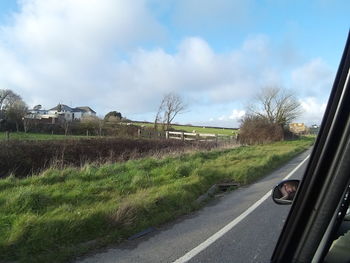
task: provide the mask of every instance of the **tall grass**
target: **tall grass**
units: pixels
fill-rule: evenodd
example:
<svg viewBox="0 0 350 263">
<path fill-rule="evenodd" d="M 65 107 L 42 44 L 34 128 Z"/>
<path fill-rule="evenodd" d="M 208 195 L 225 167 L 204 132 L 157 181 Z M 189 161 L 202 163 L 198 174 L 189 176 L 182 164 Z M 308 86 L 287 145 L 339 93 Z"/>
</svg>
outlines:
<svg viewBox="0 0 350 263">
<path fill-rule="evenodd" d="M 82 166 L 82 164 L 89 162 L 112 162 L 144 157 L 151 154 L 160 153 L 180 152 L 190 149 L 209 149 L 217 146 L 216 142 L 183 142 L 179 140 L 162 140 L 142 139 L 120 138 L 90 138 L 92 139 L 74 140 L 24 140 L 0 141 L 0 178 L 5 177 L 12 173 L 19 177 L 25 177 L 29 175 L 34 174 L 55 164 L 61 167 L 66 166 Z"/>
<path fill-rule="evenodd" d="M 194 201 L 214 183 L 230 180 L 246 184 L 255 180 L 311 145 L 313 139 L 305 139 L 296 141 L 283 142 L 260 146 L 242 147 L 219 151 L 201 152 L 157 159 L 147 158 L 120 163 L 99 165 L 88 164 L 80 168 L 67 168 L 62 170 L 52 168 L 42 172 L 39 176 L 19 179 L 12 176 L 0 180 L 0 260 L 17 260 L 21 262 L 63 262 L 96 246 L 102 246 L 112 242 L 117 242 L 147 227 L 158 225 L 199 207 Z"/>
</svg>

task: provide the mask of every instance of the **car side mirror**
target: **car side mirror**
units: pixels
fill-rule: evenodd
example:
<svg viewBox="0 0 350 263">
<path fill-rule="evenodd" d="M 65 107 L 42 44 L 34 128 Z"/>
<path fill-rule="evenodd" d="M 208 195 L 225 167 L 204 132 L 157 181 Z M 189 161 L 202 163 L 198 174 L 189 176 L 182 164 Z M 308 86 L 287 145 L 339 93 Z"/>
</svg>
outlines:
<svg viewBox="0 0 350 263">
<path fill-rule="evenodd" d="M 272 198 L 274 202 L 278 204 L 285 205 L 292 204 L 300 182 L 300 180 L 290 179 L 292 180 L 285 180 L 281 182 L 276 186 L 274 188 L 272 192 Z"/>
</svg>

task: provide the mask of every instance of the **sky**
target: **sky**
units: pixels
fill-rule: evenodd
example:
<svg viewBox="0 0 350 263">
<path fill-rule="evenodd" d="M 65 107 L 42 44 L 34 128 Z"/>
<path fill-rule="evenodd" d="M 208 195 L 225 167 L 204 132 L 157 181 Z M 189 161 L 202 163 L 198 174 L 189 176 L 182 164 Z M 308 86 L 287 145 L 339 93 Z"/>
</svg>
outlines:
<svg viewBox="0 0 350 263">
<path fill-rule="evenodd" d="M 169 92 L 180 94 L 188 109 L 174 120 L 178 123 L 207 126 L 238 127 L 247 107 L 259 91 L 265 87 L 276 86 L 291 90 L 295 93 L 302 107 L 302 114 L 296 121 L 308 124 L 320 124 L 345 44 L 349 29 L 350 1 L 312 0 L 307 1 L 291 0 L 132 0 L 0 0 L 0 89 L 10 89 L 19 94 L 30 108 L 40 103 L 46 110 L 62 103 L 71 106 L 90 106 L 100 117 L 115 109 L 131 120 L 153 121 L 162 97 Z"/>
</svg>

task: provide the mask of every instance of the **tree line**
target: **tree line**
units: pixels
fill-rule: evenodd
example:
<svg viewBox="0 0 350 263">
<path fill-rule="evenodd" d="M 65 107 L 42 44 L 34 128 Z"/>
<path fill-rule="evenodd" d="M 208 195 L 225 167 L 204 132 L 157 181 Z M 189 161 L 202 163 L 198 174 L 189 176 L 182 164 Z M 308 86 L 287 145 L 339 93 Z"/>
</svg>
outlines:
<svg viewBox="0 0 350 263">
<path fill-rule="evenodd" d="M 48 132 L 48 128 L 42 127 L 46 125 L 40 125 L 40 121 L 25 117 L 28 113 L 28 107 L 21 97 L 21 96 L 9 89 L 0 89 L 0 130 L 14 130 L 18 131 L 22 130 L 26 132 L 34 127 L 36 132 Z M 164 95 L 158 108 L 154 123 L 154 129 L 168 130 L 177 115 L 183 112 L 187 109 L 187 105 L 183 101 L 182 97 L 174 93 L 169 93 Z M 115 124 L 122 122 L 131 122 L 123 117 L 121 113 L 117 111 L 111 111 L 105 115 L 103 119 L 96 116 L 87 117 L 78 122 L 82 129 L 90 131 L 90 133 L 101 135 L 104 127 L 106 123 Z M 65 119 L 60 119 L 56 124 L 66 135 L 73 126 L 77 127 L 77 122 L 73 125 L 74 121 L 70 121 Z M 52 133 L 54 129 L 51 127 Z"/>
<path fill-rule="evenodd" d="M 296 96 L 292 91 L 284 89 L 280 87 L 273 86 L 264 88 L 253 98 L 247 107 L 247 111 L 245 115 L 241 120 L 240 131 L 240 139 L 242 143 L 250 144 L 261 143 L 283 140 L 290 135 L 287 125 L 301 115 L 301 106 Z M 28 107 L 21 97 L 10 89 L 0 89 L 0 130 L 4 130 L 5 126 L 17 131 L 22 128 L 27 131 L 31 123 L 25 117 L 28 112 Z M 109 134 L 115 132 L 113 127 L 122 122 L 130 124 L 131 121 L 124 118 L 120 112 L 112 111 L 105 115 L 103 119 L 95 116 L 88 117 L 77 122 L 73 125 L 72 121 L 63 120 L 56 124 L 66 135 L 71 129 L 80 134 L 84 131 L 96 135 Z M 175 93 L 168 93 L 163 96 L 156 112 L 154 123 L 154 130 L 169 130 L 176 116 L 186 111 L 188 107 L 181 96 Z M 47 132 L 54 131 L 52 126 L 48 129 L 34 122 L 37 128 L 35 132 Z M 132 133 L 135 133 L 135 129 L 131 127 Z M 124 128 L 126 133 L 131 132 Z"/>
</svg>

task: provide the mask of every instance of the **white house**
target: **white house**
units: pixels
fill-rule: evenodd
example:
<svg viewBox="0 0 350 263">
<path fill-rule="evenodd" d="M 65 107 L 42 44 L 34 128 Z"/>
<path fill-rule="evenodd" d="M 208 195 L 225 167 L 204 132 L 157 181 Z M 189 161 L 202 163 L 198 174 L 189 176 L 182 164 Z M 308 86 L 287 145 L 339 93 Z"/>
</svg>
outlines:
<svg viewBox="0 0 350 263">
<path fill-rule="evenodd" d="M 68 121 L 76 120 L 80 120 L 86 117 L 92 116 L 96 116 L 96 112 L 89 107 L 87 106 L 78 107 L 72 108 L 66 105 L 62 104 L 58 104 L 57 106 L 48 110 L 35 109 L 29 110 L 29 115 L 27 115 L 27 118 L 36 119 L 46 119 L 53 118 L 51 119 L 63 118 Z"/>
<path fill-rule="evenodd" d="M 93 116 L 96 116 L 96 112 L 89 107 L 87 106 L 83 106 L 81 107 L 77 107 L 73 110 L 75 110 L 75 112 L 79 112 L 80 110 L 81 114 L 81 118 Z"/>
<path fill-rule="evenodd" d="M 48 110 L 48 115 L 57 115 L 64 116 L 65 119 L 69 121 L 75 120 L 79 120 L 85 117 L 94 116 L 96 116 L 96 112 L 89 107 L 87 106 L 78 107 L 72 108 L 66 105 L 62 104 L 58 104 L 57 106 L 53 108 Z"/>
</svg>

